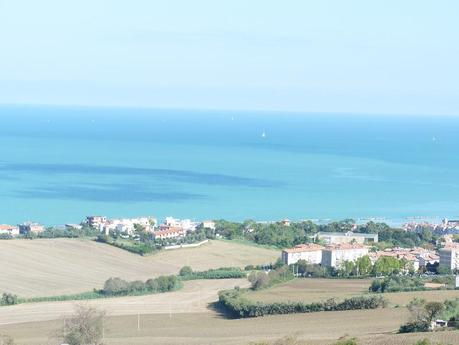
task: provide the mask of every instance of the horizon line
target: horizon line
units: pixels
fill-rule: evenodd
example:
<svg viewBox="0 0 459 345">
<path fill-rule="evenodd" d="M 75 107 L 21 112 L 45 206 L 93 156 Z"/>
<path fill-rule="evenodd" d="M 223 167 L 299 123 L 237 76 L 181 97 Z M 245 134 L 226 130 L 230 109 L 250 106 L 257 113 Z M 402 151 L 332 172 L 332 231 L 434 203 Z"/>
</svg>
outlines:
<svg viewBox="0 0 459 345">
<path fill-rule="evenodd" d="M 250 109 L 236 108 L 232 109 L 196 107 L 165 107 L 125 105 L 116 105 L 100 104 L 96 105 L 82 104 L 69 104 L 47 103 L 0 103 L 0 108 L 7 107 L 39 108 L 37 107 L 51 108 L 91 109 L 107 109 L 130 110 L 153 111 L 178 111 L 201 112 L 210 113 L 208 112 L 227 113 L 254 113 L 275 114 L 298 115 L 342 115 L 365 116 L 383 116 L 392 117 L 396 116 L 411 117 L 459 117 L 459 114 L 449 114 L 441 113 L 437 114 L 417 113 L 402 113 L 392 112 L 388 113 L 378 112 L 368 112 L 358 111 L 354 112 L 348 111 L 329 111 L 323 110 L 319 111 L 305 110 L 293 110 L 271 109 Z"/>
</svg>

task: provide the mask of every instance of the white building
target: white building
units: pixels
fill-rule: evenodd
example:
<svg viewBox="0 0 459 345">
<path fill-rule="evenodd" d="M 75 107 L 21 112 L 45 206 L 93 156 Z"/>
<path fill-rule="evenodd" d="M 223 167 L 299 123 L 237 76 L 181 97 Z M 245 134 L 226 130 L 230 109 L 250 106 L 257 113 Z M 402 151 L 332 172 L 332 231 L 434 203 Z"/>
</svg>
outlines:
<svg viewBox="0 0 459 345">
<path fill-rule="evenodd" d="M 30 222 L 26 222 L 18 225 L 20 234 L 36 233 L 40 233 L 45 231 L 45 227 L 42 225 L 38 223 Z"/>
<path fill-rule="evenodd" d="M 324 241 L 327 244 L 353 243 L 357 243 L 361 244 L 366 243 L 374 243 L 378 242 L 378 234 L 355 233 L 351 231 L 346 232 L 320 232 L 316 234 L 317 238 Z"/>
<path fill-rule="evenodd" d="M 368 247 L 361 244 L 341 243 L 343 244 L 330 245 L 326 247 L 322 250 L 322 266 L 327 267 L 333 267 L 338 268 L 346 261 L 354 261 L 363 256 L 368 255 L 369 251 Z"/>
<path fill-rule="evenodd" d="M 167 217 L 166 216 L 164 225 L 169 228 L 181 228 L 185 230 L 186 231 L 195 231 L 199 223 L 195 222 L 193 222 L 189 219 L 182 219 L 184 220 L 174 218 L 172 217 Z"/>
<path fill-rule="evenodd" d="M 202 223 L 202 227 L 206 229 L 208 229 L 215 230 L 216 226 L 214 221 L 210 220 L 204 220 Z"/>
<path fill-rule="evenodd" d="M 140 225 L 142 227 L 148 232 L 152 232 L 157 224 L 157 220 L 155 218 L 147 217 L 141 217 L 137 218 L 130 218 L 114 219 L 108 220 L 105 224 L 101 224 L 100 231 L 106 233 L 104 234 L 109 234 L 110 231 L 116 231 L 130 235 L 133 235 L 135 231 L 136 225 Z"/>
<path fill-rule="evenodd" d="M 322 249 L 325 247 L 315 244 L 302 244 L 294 247 L 295 248 L 286 249 L 282 251 L 282 259 L 284 263 L 288 265 L 297 263 L 299 260 L 303 260 L 309 263 L 314 264 L 320 264 L 322 260 Z"/>
<path fill-rule="evenodd" d="M 19 234 L 19 228 L 16 226 L 8 225 L 4 224 L 0 224 L 0 234 L 5 235 L 9 235 L 13 237 L 18 236 Z"/>
<path fill-rule="evenodd" d="M 440 259 L 439 260 L 439 266 L 442 267 L 447 268 L 451 270 L 459 269 L 459 246 L 457 245 L 450 245 L 440 249 L 439 252 Z"/>
</svg>

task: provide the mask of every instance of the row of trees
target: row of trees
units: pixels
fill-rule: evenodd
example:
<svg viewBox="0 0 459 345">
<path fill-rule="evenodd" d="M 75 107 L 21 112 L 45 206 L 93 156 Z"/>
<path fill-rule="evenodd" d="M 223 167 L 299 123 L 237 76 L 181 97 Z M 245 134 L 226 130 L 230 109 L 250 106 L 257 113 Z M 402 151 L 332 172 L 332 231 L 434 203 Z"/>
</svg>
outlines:
<svg viewBox="0 0 459 345">
<path fill-rule="evenodd" d="M 207 279 L 218 279 L 243 278 L 247 277 L 247 272 L 244 271 L 237 267 L 224 267 L 215 269 L 211 269 L 204 271 L 193 271 L 190 266 L 185 266 L 181 268 L 179 274 L 181 279 L 184 280 Z"/>
<path fill-rule="evenodd" d="M 177 289 L 181 286 L 178 278 L 172 274 L 168 276 L 163 276 L 153 279 L 149 279 L 144 282 L 139 280 L 135 281 L 126 281 L 120 278 L 111 278 L 106 281 L 102 290 L 101 291 L 102 294 L 108 296 L 118 296 L 139 294 L 146 293 L 158 293 L 172 291 Z"/>
<path fill-rule="evenodd" d="M 324 302 L 319 302 L 307 304 L 300 302 L 289 302 L 269 303 L 255 302 L 247 299 L 239 289 L 221 291 L 219 294 L 219 302 L 223 308 L 234 317 L 241 318 L 257 317 L 267 315 L 281 314 L 302 313 L 329 311 L 338 311 L 364 309 L 374 309 L 387 306 L 386 300 L 380 296 L 364 296 L 348 298 L 341 302 L 339 302 L 334 299 L 330 299 Z"/>
<path fill-rule="evenodd" d="M 384 278 L 379 278 L 372 281 L 369 291 L 383 293 L 387 292 L 410 291 L 418 291 L 427 290 L 424 286 L 424 281 L 418 277 L 404 276 L 396 275 L 392 275 Z"/>
<path fill-rule="evenodd" d="M 310 242 L 312 235 L 320 231 L 325 232 L 343 232 L 352 231 L 360 233 L 378 233 L 380 243 L 376 245 L 381 247 L 392 246 L 408 247 L 421 246 L 432 246 L 435 241 L 435 237 L 429 229 L 424 229 L 419 232 L 407 232 L 403 230 L 391 227 L 384 223 L 370 222 L 357 226 L 355 221 L 351 219 L 347 219 L 342 221 L 325 224 L 316 224 L 311 221 L 295 222 L 287 226 L 280 222 L 264 224 L 249 220 L 242 222 L 232 222 L 224 220 L 220 220 L 216 222 L 216 234 L 228 239 L 242 239 L 265 245 L 272 245 L 281 248 L 291 247 L 298 244 Z"/>
<path fill-rule="evenodd" d="M 312 277 L 351 277 L 384 276 L 394 274 L 398 274 L 402 272 L 414 273 L 414 269 L 411 263 L 404 259 L 398 259 L 394 257 L 389 257 L 383 256 L 377 259 L 373 265 L 368 255 L 366 255 L 353 261 L 345 261 L 339 268 L 329 267 L 324 267 L 318 264 L 311 264 L 304 260 L 299 260 L 295 265 L 295 271 L 299 273 L 301 276 Z"/>
</svg>

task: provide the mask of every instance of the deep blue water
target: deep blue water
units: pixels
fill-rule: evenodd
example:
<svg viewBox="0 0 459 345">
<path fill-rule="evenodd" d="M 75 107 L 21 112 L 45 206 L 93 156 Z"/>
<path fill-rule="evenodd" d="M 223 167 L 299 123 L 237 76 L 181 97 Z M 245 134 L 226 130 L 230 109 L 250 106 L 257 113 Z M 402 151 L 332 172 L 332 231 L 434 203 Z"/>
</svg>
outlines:
<svg viewBox="0 0 459 345">
<path fill-rule="evenodd" d="M 381 217 L 398 220 L 407 217 L 454 217 L 459 215 L 459 117 L 432 117 L 335 114 L 305 114 L 181 111 L 93 108 L 41 107 L 4 107 L 0 108 L 0 223 L 15 223 L 31 220 L 52 224 L 81 221 L 88 214 L 102 214 L 113 217 L 151 215 L 161 218 L 170 215 L 195 219 L 210 218 L 273 220 L 287 217 L 293 219 L 327 219 Z"/>
</svg>

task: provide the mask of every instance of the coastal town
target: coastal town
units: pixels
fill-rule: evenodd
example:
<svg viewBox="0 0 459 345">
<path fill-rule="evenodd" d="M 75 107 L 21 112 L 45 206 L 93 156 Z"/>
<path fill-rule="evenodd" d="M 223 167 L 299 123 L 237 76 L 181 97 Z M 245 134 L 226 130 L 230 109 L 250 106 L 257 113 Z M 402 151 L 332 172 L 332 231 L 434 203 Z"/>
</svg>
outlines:
<svg viewBox="0 0 459 345">
<path fill-rule="evenodd" d="M 358 224 L 353 224 L 349 231 L 335 232 L 328 232 L 320 231 L 309 236 L 307 242 L 298 244 L 291 248 L 284 248 L 281 253 L 282 262 L 287 265 L 293 265 L 301 261 L 322 266 L 338 269 L 346 262 L 353 262 L 365 256 L 369 257 L 373 266 L 380 257 L 391 257 L 408 262 L 406 271 L 417 272 L 437 272 L 440 267 L 453 272 L 459 270 L 459 243 L 455 243 L 455 238 L 459 233 L 459 220 L 444 219 L 438 224 L 423 222 L 411 222 L 403 224 L 400 230 L 409 233 L 417 233 L 428 230 L 437 236 L 436 244 L 428 247 L 414 246 L 409 247 L 393 246 L 382 249 L 378 247 L 378 233 L 368 233 L 356 232 Z M 167 217 L 160 224 L 156 217 L 119 218 L 109 218 L 105 216 L 91 215 L 79 224 L 69 223 L 56 228 L 68 231 L 76 231 L 88 228 L 101 235 L 108 236 L 116 236 L 134 241 L 140 241 L 139 232 L 147 234 L 152 241 L 160 242 L 174 248 L 174 244 L 181 244 L 187 236 L 194 233 L 199 229 L 205 229 L 215 233 L 216 227 L 216 221 L 210 220 L 197 221 Z M 17 225 L 0 224 L 0 239 L 9 239 L 24 236 L 38 236 L 48 230 L 44 225 L 34 222 L 25 222 Z M 272 222 L 286 228 L 290 227 L 292 220 L 284 219 L 278 222 Z M 254 230 L 249 226 L 245 231 L 249 233 Z M 215 235 L 216 238 L 221 237 L 220 233 Z M 268 222 L 259 222 L 264 224 Z"/>
</svg>

